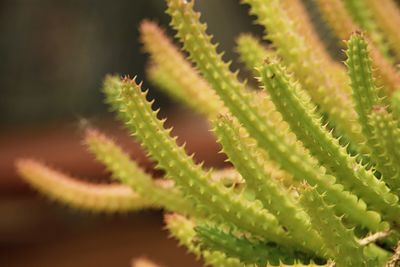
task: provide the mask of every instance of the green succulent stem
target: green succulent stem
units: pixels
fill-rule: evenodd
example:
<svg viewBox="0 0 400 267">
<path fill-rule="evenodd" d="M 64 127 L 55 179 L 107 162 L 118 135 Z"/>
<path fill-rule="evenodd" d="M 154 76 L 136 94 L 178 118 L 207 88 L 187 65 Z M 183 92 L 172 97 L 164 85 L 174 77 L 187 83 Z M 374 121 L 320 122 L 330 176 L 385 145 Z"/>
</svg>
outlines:
<svg viewBox="0 0 400 267">
<path fill-rule="evenodd" d="M 309 97 L 278 63 L 273 61 L 265 64 L 259 71 L 262 83 L 269 94 L 276 107 L 281 113 L 283 117 L 290 125 L 291 129 L 317 159 L 319 160 L 320 164 L 326 166 L 330 171 L 337 178 L 337 182 L 343 184 L 347 190 L 352 191 L 361 197 L 374 210 L 384 214 L 384 218 L 394 221 L 399 221 L 400 207 L 398 204 L 398 197 L 390 191 L 383 181 L 378 180 L 373 173 L 357 162 L 355 157 L 350 156 L 346 151 L 339 143 L 323 125 L 320 117 L 315 111 L 317 107 L 313 105 Z"/>
<path fill-rule="evenodd" d="M 300 201 L 310 216 L 313 223 L 317 228 L 324 241 L 325 246 L 334 253 L 334 260 L 337 267 L 348 267 L 355 266 L 353 267 L 370 266 L 369 261 L 365 256 L 362 248 L 358 243 L 352 230 L 345 227 L 341 221 L 341 219 L 335 216 L 333 206 L 329 206 L 325 201 L 325 196 L 318 193 L 318 191 L 313 188 L 308 188 L 302 192 Z"/>
<path fill-rule="evenodd" d="M 289 134 L 284 131 L 272 121 L 268 119 L 270 111 L 263 110 L 253 102 L 253 97 L 245 90 L 245 86 L 237 80 L 237 75 L 229 71 L 229 64 L 225 63 L 217 52 L 215 46 L 210 43 L 211 37 L 206 34 L 206 25 L 199 23 L 199 14 L 193 11 L 193 2 L 188 3 L 178 0 L 168 0 L 168 12 L 172 17 L 171 25 L 177 30 L 177 35 L 183 43 L 190 56 L 204 76 L 210 83 L 230 111 L 240 122 L 263 149 L 267 150 L 272 160 L 276 161 L 280 166 L 299 180 L 307 179 L 311 185 L 319 185 L 323 191 L 329 191 L 330 200 L 335 203 L 342 203 L 337 206 L 339 213 L 348 215 L 349 219 L 374 231 L 382 229 L 379 214 L 367 210 L 364 203 L 358 201 L 356 196 L 348 192 L 343 191 L 342 186 L 334 184 L 334 178 L 326 174 L 324 167 L 319 167 L 317 162 L 303 148 L 300 143 L 289 140 Z"/>
<path fill-rule="evenodd" d="M 351 102 L 347 94 L 350 90 L 344 89 L 347 85 L 342 83 L 343 81 L 331 78 L 327 72 L 321 71 L 325 66 L 322 61 L 323 55 L 319 55 L 317 50 L 307 44 L 303 36 L 300 35 L 293 22 L 288 16 L 279 0 L 243 0 L 242 2 L 251 5 L 250 13 L 257 16 L 257 23 L 263 26 L 266 31 L 265 38 L 271 40 L 277 49 L 278 54 L 284 63 L 308 91 L 311 97 L 320 107 L 322 111 L 327 113 L 337 129 L 356 144 L 362 143 L 365 139 L 359 132 L 360 127 L 356 120 L 356 115 Z"/>
<path fill-rule="evenodd" d="M 172 186 L 162 186 L 154 181 L 151 176 L 143 171 L 117 144 L 96 130 L 92 129 L 88 129 L 86 132 L 85 142 L 90 152 L 92 152 L 98 161 L 104 164 L 108 170 L 112 173 L 113 177 L 120 182 L 129 186 L 140 195 L 147 198 L 148 200 L 169 211 L 189 215 L 195 215 L 195 210 L 192 203 L 186 199 L 184 199 L 181 193 L 177 189 Z"/>
<path fill-rule="evenodd" d="M 377 105 L 381 104 L 381 100 L 379 97 L 379 93 L 372 75 L 372 62 L 368 53 L 368 45 L 361 33 L 356 32 L 352 35 L 347 43 L 347 51 L 346 49 L 347 57 L 346 64 L 348 68 L 348 72 L 351 80 L 351 85 L 353 92 L 353 99 L 355 103 L 355 107 L 358 114 L 359 122 L 362 127 L 363 134 L 367 137 L 371 137 L 371 128 L 368 122 L 368 116 L 372 108 Z"/>
<path fill-rule="evenodd" d="M 363 38 L 361 34 L 356 33 L 349 39 L 347 52 L 348 56 L 347 64 L 352 83 L 353 92 L 353 96 L 362 126 L 364 134 L 368 137 L 368 144 L 374 150 L 370 156 L 383 176 L 383 180 L 393 187 L 393 189 L 398 195 L 398 180 L 400 169 L 395 162 L 396 158 L 395 154 L 388 151 L 389 148 L 382 142 L 386 142 L 386 138 L 393 138 L 386 135 L 388 133 L 396 135 L 398 125 L 390 114 L 385 115 L 381 111 L 384 103 L 379 96 L 380 92 L 375 83 L 372 73 L 371 59 L 369 59 L 367 42 Z M 380 113 L 384 116 L 379 116 Z M 388 139 L 389 144 L 391 141 Z"/>
<path fill-rule="evenodd" d="M 194 163 L 192 156 L 187 156 L 183 146 L 176 145 L 176 139 L 169 136 L 171 129 L 167 130 L 163 127 L 164 120 L 157 119 L 157 113 L 152 110 L 151 105 L 153 103 L 146 100 L 146 94 L 135 81 L 126 78 L 121 82 L 120 95 L 113 101 L 117 101 L 120 108 L 119 112 L 126 114 L 120 117 L 126 118 L 130 118 L 124 122 L 128 128 L 140 141 L 147 150 L 152 158 L 156 160 L 159 168 L 166 171 L 166 176 L 174 180 L 176 184 L 189 199 L 193 199 L 197 205 L 197 209 L 221 221 L 225 221 L 245 230 L 280 243 L 285 243 L 290 242 L 286 234 L 279 225 L 275 217 L 255 204 L 251 202 L 242 196 L 236 195 L 234 191 L 223 186 L 223 184 L 211 181 L 211 171 L 204 171 L 200 165 Z"/>
<path fill-rule="evenodd" d="M 203 224 L 200 224 L 194 228 L 200 241 L 201 246 L 212 251 L 221 251 L 227 256 L 239 259 L 242 262 L 246 264 L 255 264 L 258 266 L 265 266 L 268 264 L 275 266 L 281 263 L 292 264 L 298 261 L 310 261 L 304 253 L 301 253 L 282 248 L 273 244 L 265 244 L 256 240 L 251 240 L 243 236 L 236 236 L 234 233 L 223 230 L 216 227 Z"/>
<path fill-rule="evenodd" d="M 197 244 L 195 242 L 196 237 L 195 224 L 194 222 L 178 214 L 165 214 L 165 220 L 166 226 L 172 236 L 178 240 L 180 245 L 184 245 L 189 251 L 198 257 L 203 257 L 206 264 L 212 266 L 217 267 L 221 266 L 228 267 L 242 267 L 246 266 L 236 258 L 232 258 L 228 257 L 223 253 L 218 251 L 214 251 L 204 250 Z"/>
<path fill-rule="evenodd" d="M 110 185 L 89 183 L 75 177 L 73 177 L 49 167 L 44 164 L 34 160 L 26 159 L 19 160 L 16 164 L 18 173 L 34 188 L 50 198 L 50 199 L 64 203 L 70 207 L 95 213 L 126 213 L 126 212 L 152 208 L 160 208 L 156 204 L 141 196 L 126 186 L 117 184 Z"/>
<path fill-rule="evenodd" d="M 215 123 L 215 130 L 220 142 L 223 147 L 223 151 L 227 154 L 229 159 L 245 180 L 250 189 L 254 191 L 257 198 L 263 203 L 264 207 L 271 211 L 278 219 L 280 223 L 288 229 L 293 239 L 298 245 L 316 253 L 321 256 L 325 253 L 321 251 L 322 245 L 321 239 L 311 226 L 308 216 L 297 204 L 294 199 L 287 190 L 274 179 L 269 171 L 265 169 L 261 154 L 257 152 L 256 147 L 253 147 L 241 141 L 239 130 L 234 124 L 231 119 L 221 116 Z"/>
<path fill-rule="evenodd" d="M 400 267 L 400 97 L 400 72 L 395 68 L 391 53 L 399 59 L 400 41 L 398 31 L 400 12 L 393 0 L 240 0 L 249 6 L 249 12 L 264 29 L 265 44 L 251 34 L 242 34 L 236 40 L 239 59 L 249 71 L 243 72 L 242 76 L 252 75 L 249 86 L 232 67 L 194 8 L 196 0 L 165 0 L 172 27 L 182 48 L 166 35 L 166 31 L 155 22 L 145 20 L 139 25 L 140 41 L 149 57 L 147 76 L 151 83 L 170 96 L 201 115 L 193 117 L 200 121 L 207 120 L 226 160 L 220 169 L 208 168 L 215 162 L 199 163 L 194 155 L 188 154 L 182 141 L 172 134 L 172 128 L 165 128 L 165 121 L 135 78 L 107 75 L 102 86 L 106 102 L 154 163 L 162 177 L 155 179 L 135 162 L 120 144 L 93 128 L 86 129 L 84 140 L 87 148 L 112 176 L 112 184 L 97 184 L 86 182 L 51 168 L 35 160 L 17 160 L 17 172 L 34 188 L 54 200 L 85 211 L 108 213 L 137 211 L 143 209 L 164 209 L 166 227 L 175 238 L 208 267 Z M 339 40 L 345 40 L 347 60 L 342 64 L 326 49 L 319 27 L 329 27 Z M 152 262 L 141 259 L 132 262 L 133 267 L 157 267 Z M 202 132 L 196 132 L 194 138 Z"/>
<path fill-rule="evenodd" d="M 225 108 L 222 102 L 209 85 L 197 72 L 191 65 L 191 64 L 165 34 L 163 29 L 153 22 L 145 20 L 141 23 L 140 28 L 141 40 L 145 49 L 150 55 L 152 64 L 148 67 L 148 73 L 150 80 L 154 82 L 159 88 L 164 89 L 169 95 L 204 115 L 211 118 L 214 117 Z"/>
<path fill-rule="evenodd" d="M 362 30 L 366 31 L 371 38 L 371 39 L 377 46 L 379 50 L 386 59 L 390 61 L 393 61 L 389 53 L 389 47 L 381 32 L 372 16 L 368 7 L 367 1 L 349 0 L 345 0 L 344 2 L 347 9 L 354 20 L 358 24 Z"/>
<path fill-rule="evenodd" d="M 273 50 L 266 47 L 255 37 L 249 34 L 242 34 L 237 38 L 236 43 L 237 43 L 236 50 L 240 57 L 240 61 L 244 63 L 248 70 L 253 71 L 251 72 L 256 73 L 256 68 L 263 64 L 264 59 L 268 58 L 277 57 L 276 52 Z"/>
<path fill-rule="evenodd" d="M 400 195 L 400 130 L 398 127 L 399 123 L 394 118 L 392 114 L 387 111 L 383 106 L 375 106 L 371 111 L 369 117 L 369 123 L 372 129 L 372 136 L 371 140 L 374 145 L 373 149 L 377 159 L 377 169 L 381 172 L 383 180 L 387 183 L 396 194 Z"/>
<path fill-rule="evenodd" d="M 330 27 L 340 40 L 348 40 L 352 33 L 356 31 L 360 31 L 360 29 L 347 10 L 343 1 L 344 0 L 332 0 L 328 1 L 322 0 L 315 0 L 322 14 L 323 19 L 327 22 Z M 395 68 L 381 53 L 372 41 L 368 43 L 371 51 L 371 58 L 373 59 L 374 69 L 374 74 L 376 74 L 377 82 L 378 85 L 383 87 L 384 92 L 389 96 L 400 87 L 400 77 L 399 73 Z M 383 2 L 384 0 L 379 2 Z"/>
</svg>

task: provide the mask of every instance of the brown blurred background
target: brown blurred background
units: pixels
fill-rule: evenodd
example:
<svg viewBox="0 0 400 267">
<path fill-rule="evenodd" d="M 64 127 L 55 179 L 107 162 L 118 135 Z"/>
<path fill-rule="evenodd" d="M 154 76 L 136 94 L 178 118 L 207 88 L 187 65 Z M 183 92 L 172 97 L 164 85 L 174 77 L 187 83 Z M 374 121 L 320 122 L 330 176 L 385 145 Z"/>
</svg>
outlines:
<svg viewBox="0 0 400 267">
<path fill-rule="evenodd" d="M 0 266 L 44 267 L 49 266 L 67 267 L 90 266 L 129 266 L 132 258 L 145 255 L 166 266 L 198 266 L 194 258 L 178 248 L 175 240 L 169 239 L 162 225 L 162 213 L 158 211 L 148 211 L 140 213 L 108 216 L 91 214 L 67 208 L 61 204 L 51 202 L 28 187 L 15 173 L 13 162 L 18 157 L 33 157 L 69 173 L 96 182 L 107 182 L 108 176 L 102 166 L 95 162 L 81 144 L 81 124 L 90 124 L 113 136 L 127 147 L 132 155 L 143 167 L 152 173 L 152 165 L 144 156 L 139 148 L 107 111 L 100 89 L 104 74 L 111 73 L 135 75 L 144 80 L 145 56 L 141 51 L 137 28 L 143 18 L 155 19 L 165 27 L 170 19 L 164 14 L 165 5 L 163 0 L 0 0 Z M 222 156 L 215 154 L 218 148 L 207 129 L 207 124 L 198 116 L 172 101 L 155 88 L 150 88 L 152 97 L 156 98 L 156 105 L 161 107 L 170 125 L 176 126 L 175 133 L 179 135 L 181 141 L 187 141 L 189 150 L 195 152 L 199 160 L 205 160 L 209 166 L 222 166 Z M 209 30 L 221 44 L 220 49 L 226 51 L 226 58 L 235 58 L 233 50 L 235 37 L 241 32 L 261 33 L 261 28 L 252 25 L 247 8 L 231 0 L 198 0 L 197 7 L 203 14 L 203 20 L 209 24 Z"/>
</svg>

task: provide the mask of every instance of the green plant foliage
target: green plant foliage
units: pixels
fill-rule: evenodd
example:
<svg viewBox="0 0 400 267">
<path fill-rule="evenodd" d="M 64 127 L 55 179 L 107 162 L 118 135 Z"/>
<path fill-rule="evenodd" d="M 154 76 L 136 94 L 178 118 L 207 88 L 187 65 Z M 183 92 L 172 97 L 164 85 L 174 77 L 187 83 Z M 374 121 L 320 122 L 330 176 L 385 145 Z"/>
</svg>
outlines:
<svg viewBox="0 0 400 267">
<path fill-rule="evenodd" d="M 289 264 L 293 264 L 296 259 L 300 259 L 305 262 L 309 262 L 310 261 L 308 257 L 300 252 L 297 253 L 294 251 L 277 246 L 274 244 L 264 244 L 257 240 L 250 240 L 244 236 L 238 236 L 231 232 L 225 231 L 216 227 L 205 225 L 200 225 L 194 228 L 199 239 L 203 249 L 207 249 L 222 252 L 229 257 L 238 258 L 241 262 L 249 264 L 256 263 L 257 265 L 264 266 L 269 263 L 276 265 L 282 262 Z"/>
<path fill-rule="evenodd" d="M 238 37 L 236 50 L 240 59 L 259 82 L 260 91 L 255 91 L 239 78 L 238 72 L 231 71 L 231 63 L 225 60 L 194 7 L 194 1 L 166 0 L 172 26 L 184 52 L 165 33 L 155 22 L 144 21 L 140 27 L 141 41 L 150 58 L 147 74 L 151 82 L 176 100 L 183 103 L 209 120 L 215 136 L 232 167 L 225 170 L 207 169 L 193 159 L 164 126 L 165 119 L 161 119 L 136 78 L 107 76 L 103 85 L 106 101 L 125 126 L 165 174 L 164 178 L 155 180 L 141 169 L 116 143 L 96 130 L 88 129 L 85 136 L 86 146 L 121 185 L 93 185 L 85 183 L 31 160 L 18 160 L 17 167 L 22 177 L 34 187 L 51 198 L 81 209 L 102 212 L 124 212 L 147 208 L 161 208 L 167 211 L 164 222 L 172 236 L 208 266 L 245 267 L 267 266 L 388 267 L 400 265 L 400 247 L 395 247 L 400 239 L 400 94 L 397 87 L 399 74 L 392 64 L 399 49 L 394 25 L 381 14 L 393 4 L 388 0 L 380 7 L 370 0 L 365 2 L 352 0 L 316 1 L 323 18 L 340 38 L 344 39 L 347 60 L 343 63 L 337 62 L 325 51 L 301 2 L 270 0 L 243 0 L 258 23 L 266 29 L 265 39 L 273 43 L 265 47 L 255 36 L 243 34 Z M 154 266 L 149 261 L 138 260 L 134 266 Z M 400 19 L 400 11 L 391 9 L 395 17 Z"/>
<path fill-rule="evenodd" d="M 370 264 L 363 252 L 362 247 L 357 242 L 354 234 L 352 230 L 346 228 L 342 223 L 340 219 L 336 217 L 333 207 L 327 205 L 324 201 L 324 197 L 319 194 L 315 189 L 305 189 L 302 193 L 300 200 L 303 206 L 310 216 L 313 224 L 319 232 L 328 250 L 332 252 L 336 260 L 337 266 L 369 266 Z"/>
</svg>

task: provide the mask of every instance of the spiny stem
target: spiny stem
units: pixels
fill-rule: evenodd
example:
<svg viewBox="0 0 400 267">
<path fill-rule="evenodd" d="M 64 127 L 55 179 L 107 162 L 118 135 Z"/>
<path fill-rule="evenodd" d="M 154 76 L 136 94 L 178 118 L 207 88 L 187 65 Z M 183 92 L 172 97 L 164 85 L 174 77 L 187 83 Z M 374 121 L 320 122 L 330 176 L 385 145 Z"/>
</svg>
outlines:
<svg viewBox="0 0 400 267">
<path fill-rule="evenodd" d="M 340 0 L 331 0 L 327 1 L 323 0 L 315 0 L 325 20 L 335 33 L 341 40 L 347 40 L 353 32 L 360 30 L 351 18 L 346 9 L 343 2 Z M 371 53 L 371 57 L 372 57 L 378 85 L 383 87 L 386 94 L 390 95 L 400 87 L 400 75 L 392 65 L 382 55 L 377 47 L 371 42 L 369 42 Z"/>
<path fill-rule="evenodd" d="M 383 176 L 382 179 L 390 186 L 392 190 L 400 196 L 400 154 L 399 150 L 400 146 L 400 135 L 399 122 L 393 118 L 393 117 L 383 106 L 375 106 L 368 117 L 371 128 L 372 135 L 370 142 L 373 146 L 373 157 L 377 164 L 377 168 Z"/>
<path fill-rule="evenodd" d="M 270 58 L 277 57 L 276 52 L 272 48 L 268 48 L 262 44 L 257 38 L 249 34 L 241 34 L 236 40 L 237 45 L 236 49 L 239 55 L 241 61 L 246 65 L 247 69 L 253 72 L 256 72 L 256 68 L 263 64 L 265 58 Z"/>
<path fill-rule="evenodd" d="M 193 2 L 185 3 L 179 0 L 168 0 L 168 12 L 172 18 L 171 24 L 178 32 L 178 36 L 184 44 L 184 48 L 188 51 L 202 73 L 211 84 L 234 116 L 239 120 L 253 138 L 257 141 L 259 146 L 269 153 L 270 157 L 278 163 L 282 168 L 290 173 L 298 180 L 306 179 L 313 185 L 319 184 L 323 190 L 330 192 L 329 196 L 334 203 L 342 203 L 337 206 L 340 213 L 348 215 L 351 220 L 371 229 L 378 230 L 382 227 L 378 213 L 367 211 L 364 204 L 358 201 L 356 196 L 343 190 L 341 186 L 334 184 L 334 177 L 325 174 L 325 169 L 320 167 L 299 142 L 294 141 L 288 131 L 275 122 L 270 120 L 271 111 L 266 111 L 254 103 L 253 98 L 245 89 L 244 85 L 238 81 L 237 77 L 229 69 L 229 65 L 222 60 L 215 47 L 210 41 L 211 37 L 205 33 L 206 26 L 199 22 L 199 14 L 193 11 Z"/>
<path fill-rule="evenodd" d="M 346 148 L 341 146 L 338 140 L 333 137 L 322 125 L 321 118 L 314 112 L 317 108 L 310 100 L 308 96 L 300 87 L 285 71 L 277 62 L 272 61 L 266 63 L 260 70 L 261 80 L 276 106 L 291 127 L 291 129 L 319 161 L 321 165 L 327 166 L 331 173 L 335 174 L 338 182 L 344 185 L 347 190 L 351 190 L 355 192 L 369 204 L 371 208 L 382 213 L 391 220 L 397 221 L 400 214 L 400 207 L 398 204 L 398 198 L 395 194 L 391 193 L 389 188 L 375 177 L 373 173 L 357 163 L 356 158 L 347 154 Z"/>
<path fill-rule="evenodd" d="M 223 150 L 239 172 L 246 181 L 247 185 L 255 192 L 257 198 L 263 203 L 264 207 L 271 211 L 278 219 L 280 223 L 286 227 L 296 243 L 322 256 L 325 254 L 321 251 L 322 245 L 321 239 L 311 226 L 308 216 L 298 205 L 293 197 L 275 180 L 264 166 L 262 157 L 255 147 L 247 145 L 241 141 L 240 137 L 239 130 L 228 117 L 221 116 L 214 124 L 219 141 L 223 146 Z"/>
<path fill-rule="evenodd" d="M 85 142 L 90 152 L 92 152 L 98 161 L 105 165 L 107 169 L 111 172 L 114 178 L 123 183 L 129 186 L 140 195 L 147 198 L 153 203 L 170 211 L 193 215 L 193 203 L 184 199 L 181 193 L 177 189 L 172 186 L 162 186 L 154 181 L 151 176 L 144 172 L 116 143 L 103 134 L 94 129 L 86 129 Z"/>
<path fill-rule="evenodd" d="M 166 214 L 164 217 L 167 229 L 168 229 L 172 236 L 178 240 L 180 245 L 184 245 L 189 251 L 198 257 L 203 257 L 203 258 L 207 265 L 218 267 L 222 266 L 227 267 L 242 267 L 245 265 L 237 259 L 228 257 L 222 252 L 214 251 L 202 250 L 200 246 L 194 242 L 196 237 L 195 226 L 194 222 L 180 215 L 176 214 Z"/>
<path fill-rule="evenodd" d="M 372 15 L 366 4 L 366 1 L 350 0 L 344 0 L 345 5 L 349 13 L 352 17 L 355 22 L 359 25 L 361 29 L 367 32 L 371 39 L 376 45 L 379 50 L 384 57 L 391 63 L 392 59 L 389 54 L 389 48 L 384 37 L 378 28 L 377 24 L 375 22 L 372 17 Z"/>
<path fill-rule="evenodd" d="M 350 98 L 348 94 L 350 90 L 344 89 L 348 84 L 342 84 L 343 81 L 332 79 L 328 72 L 320 71 L 326 67 L 321 60 L 322 56 L 318 54 L 318 50 L 313 49 L 306 41 L 296 29 L 295 25 L 283 8 L 279 0 L 242 0 L 251 6 L 251 14 L 256 15 L 258 24 L 264 26 L 266 33 L 265 37 L 273 42 L 277 49 L 278 54 L 288 68 L 304 86 L 308 91 L 313 101 L 319 105 L 323 112 L 327 113 L 331 121 L 340 132 L 345 135 L 356 144 L 362 143 L 364 139 L 359 130 L 359 126 L 356 121 L 356 115 Z"/>
<path fill-rule="evenodd" d="M 202 247 L 214 251 L 220 251 L 230 257 L 237 258 L 244 263 L 251 264 L 255 264 L 258 266 L 266 266 L 266 264 L 276 265 L 283 262 L 289 264 L 299 260 L 309 260 L 307 255 L 283 248 L 274 244 L 266 244 L 257 240 L 251 240 L 240 234 L 235 235 L 232 231 L 225 231 L 215 226 L 211 226 L 206 224 L 201 224 L 195 227 L 195 230 L 200 241 Z"/>
<path fill-rule="evenodd" d="M 371 136 L 371 128 L 368 123 L 368 116 L 373 106 L 379 105 L 382 101 L 379 97 L 379 92 L 372 74 L 372 61 L 369 55 L 368 45 L 361 32 L 355 32 L 350 38 L 347 44 L 347 48 L 346 52 L 347 56 L 346 64 L 348 68 L 349 75 L 351 79 L 351 85 L 353 92 L 353 98 L 358 116 L 364 134 L 367 138 Z"/>
<path fill-rule="evenodd" d="M 224 105 L 209 85 L 197 72 L 184 57 L 184 56 L 165 34 L 163 30 L 156 23 L 146 20 L 141 23 L 140 28 L 141 40 L 145 49 L 150 55 L 152 63 L 148 70 L 150 80 L 180 101 L 188 105 L 195 110 L 210 117 L 214 117 L 224 109 Z"/>
<path fill-rule="evenodd" d="M 48 167 L 43 164 L 33 160 L 24 159 L 17 162 L 17 169 L 19 174 L 33 187 L 50 198 L 68 205 L 75 208 L 96 212 L 112 213 L 119 212 L 125 212 L 149 208 L 158 208 L 159 206 L 134 192 L 128 186 L 115 184 L 110 185 L 100 184 L 93 184 L 85 182 L 80 179 L 72 177 Z"/>
<path fill-rule="evenodd" d="M 126 125 L 148 151 L 151 157 L 157 161 L 158 165 L 157 167 L 166 171 L 166 176 L 174 180 L 176 184 L 186 197 L 195 201 L 197 205 L 196 211 L 211 216 L 215 219 L 222 221 L 228 222 L 238 227 L 250 232 L 278 242 L 287 243 L 288 239 L 285 233 L 278 223 L 275 217 L 254 203 L 252 203 L 247 199 L 222 185 L 211 181 L 211 171 L 204 171 L 200 165 L 194 163 L 192 156 L 187 156 L 183 146 L 176 145 L 176 138 L 172 138 L 169 134 L 172 129 L 166 130 L 163 125 L 165 120 L 158 120 L 157 113 L 152 110 L 151 103 L 147 101 L 145 92 L 142 92 L 141 87 L 133 80 L 125 78 L 122 82 L 119 95 L 114 101 L 117 101 L 120 108 L 119 112 L 124 113 L 123 118 L 130 118 L 125 121 Z"/>
<path fill-rule="evenodd" d="M 363 251 L 359 244 L 357 243 L 356 238 L 352 230 L 346 229 L 339 218 L 335 216 L 332 206 L 328 206 L 324 200 L 324 196 L 319 194 L 314 188 L 307 187 L 302 193 L 300 201 L 310 216 L 314 226 L 316 226 L 324 241 L 325 246 L 334 254 L 334 261 L 336 262 L 336 266 L 341 267 L 349 267 L 353 266 L 355 267 L 368 266 L 367 260 L 363 253 Z"/>
</svg>

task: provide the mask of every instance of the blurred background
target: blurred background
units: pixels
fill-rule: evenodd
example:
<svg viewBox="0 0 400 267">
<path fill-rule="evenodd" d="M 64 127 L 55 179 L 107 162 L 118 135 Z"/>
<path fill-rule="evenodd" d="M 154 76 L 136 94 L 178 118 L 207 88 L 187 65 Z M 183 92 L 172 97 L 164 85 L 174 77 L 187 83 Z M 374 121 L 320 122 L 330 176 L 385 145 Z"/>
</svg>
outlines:
<svg viewBox="0 0 400 267">
<path fill-rule="evenodd" d="M 166 27 L 170 19 L 164 13 L 165 5 L 163 0 L 0 0 L 0 266 L 42 266 L 83 266 L 129 266 L 131 259 L 140 256 L 147 256 L 166 266 L 199 266 L 198 262 L 183 249 L 178 248 L 175 240 L 169 239 L 162 225 L 162 212 L 154 211 L 109 216 L 92 214 L 70 209 L 58 203 L 54 203 L 30 189 L 15 173 L 14 160 L 19 157 L 30 157 L 42 160 L 51 166 L 94 182 L 108 182 L 108 174 L 85 150 L 81 142 L 82 126 L 89 124 L 99 128 L 123 144 L 141 165 L 156 176 L 161 174 L 152 171 L 152 164 L 145 158 L 143 153 L 107 110 L 100 90 L 103 77 L 108 73 L 138 75 L 139 80 L 145 80 L 144 71 L 147 57 L 142 52 L 137 29 L 141 20 L 145 18 L 154 19 Z M 163 114 L 169 118 L 168 123 L 175 126 L 175 133 L 188 143 L 188 150 L 195 152 L 199 160 L 205 160 L 209 166 L 222 166 L 222 156 L 216 154 L 218 148 L 207 129 L 207 125 L 202 119 L 174 102 L 151 86 L 151 96 L 156 99 L 156 105 L 162 107 Z M 210 32 L 220 44 L 220 49 L 226 51 L 226 58 L 236 58 L 233 50 L 235 37 L 241 32 L 251 32 L 261 35 L 262 29 L 252 24 L 247 7 L 230 0 L 198 0 L 196 8 L 203 13 L 202 19 L 208 23 Z"/>
</svg>

